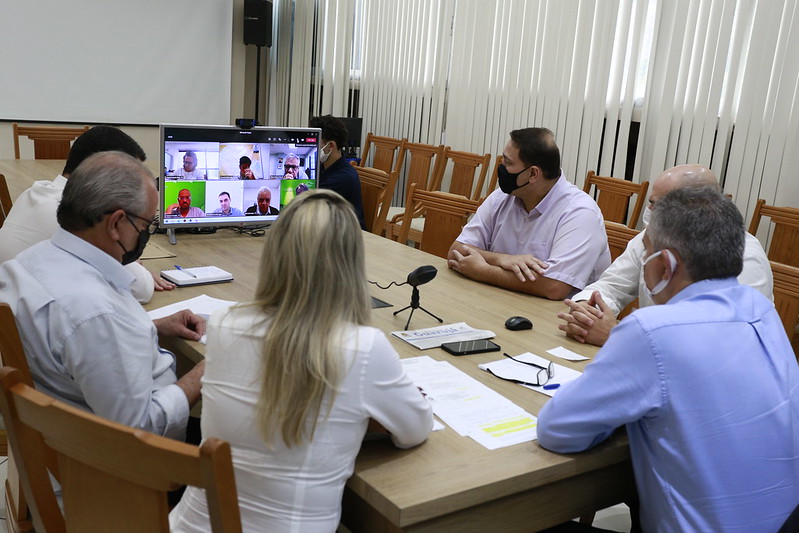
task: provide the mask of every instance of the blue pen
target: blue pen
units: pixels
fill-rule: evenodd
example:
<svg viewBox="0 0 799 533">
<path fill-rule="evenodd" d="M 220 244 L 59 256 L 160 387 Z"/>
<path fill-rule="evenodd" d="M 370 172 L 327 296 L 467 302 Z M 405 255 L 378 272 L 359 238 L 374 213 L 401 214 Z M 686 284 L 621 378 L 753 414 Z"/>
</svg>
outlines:
<svg viewBox="0 0 799 533">
<path fill-rule="evenodd" d="M 184 272 L 189 275 L 196 279 L 197 277 L 196 275 L 185 269 L 184 269 L 179 265 L 174 265 L 175 268 L 180 271 Z"/>
<path fill-rule="evenodd" d="M 547 384 L 543 386 L 543 389 L 548 390 L 552 390 L 556 389 L 560 387 L 560 384 L 558 383 L 554 383 L 550 384 Z"/>
</svg>

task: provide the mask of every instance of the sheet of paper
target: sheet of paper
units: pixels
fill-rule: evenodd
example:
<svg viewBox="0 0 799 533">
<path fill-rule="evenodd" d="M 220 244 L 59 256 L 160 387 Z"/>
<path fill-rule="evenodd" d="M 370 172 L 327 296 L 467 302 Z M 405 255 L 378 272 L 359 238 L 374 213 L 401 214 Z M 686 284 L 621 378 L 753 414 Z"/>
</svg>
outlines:
<svg viewBox="0 0 799 533">
<path fill-rule="evenodd" d="M 536 383 L 540 369 L 514 361 L 508 358 L 478 365 L 481 369 L 489 371 L 498 377 Z M 559 384 L 560 387 L 553 389 L 545 389 L 541 386 L 521 385 L 536 391 L 553 397 L 562 386 L 578 378 L 582 373 L 558 364 L 554 364 L 554 376 L 546 383 L 550 385 Z M 545 367 L 551 362 L 540 356 L 527 352 L 513 357 L 519 360 L 534 363 Z"/>
<path fill-rule="evenodd" d="M 152 320 L 165 317 L 184 309 L 189 309 L 194 313 L 201 316 L 207 320 L 211 313 L 219 309 L 231 306 L 238 302 L 218 299 L 204 294 L 199 296 L 149 311 L 148 314 Z M 206 335 L 203 335 L 199 342 L 206 344 Z"/>
<path fill-rule="evenodd" d="M 560 358 L 572 361 L 579 361 L 588 360 L 589 358 L 576 353 L 562 346 L 560 346 L 547 351 L 547 353 Z"/>
<path fill-rule="evenodd" d="M 462 436 L 467 436 L 489 449 L 495 449 L 536 439 L 537 418 L 498 393 L 462 372 L 447 362 L 437 361 L 427 356 L 402 359 L 405 369 L 412 381 L 424 391 L 433 408 L 435 414 L 443 421 Z"/>
<path fill-rule="evenodd" d="M 394 331 L 392 334 L 421 350 L 440 347 L 442 343 L 494 338 L 496 333 L 488 330 L 478 330 L 469 326 L 464 322 L 445 325 L 423 329 L 404 331 Z"/>
</svg>

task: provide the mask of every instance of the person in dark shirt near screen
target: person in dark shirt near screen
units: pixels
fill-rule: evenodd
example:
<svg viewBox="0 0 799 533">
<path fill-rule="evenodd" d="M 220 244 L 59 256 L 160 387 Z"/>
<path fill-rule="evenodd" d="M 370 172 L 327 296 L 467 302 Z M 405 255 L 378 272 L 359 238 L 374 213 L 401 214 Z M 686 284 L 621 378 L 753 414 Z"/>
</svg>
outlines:
<svg viewBox="0 0 799 533">
<path fill-rule="evenodd" d="M 342 196 L 353 206 L 361 228 L 365 229 L 360 183 L 357 172 L 342 155 L 341 148 L 346 145 L 348 131 L 343 122 L 331 115 L 311 118 L 309 126 L 322 129 L 321 137 L 322 147 L 318 157 L 322 167 L 318 184 L 319 188 L 334 190 Z"/>
</svg>

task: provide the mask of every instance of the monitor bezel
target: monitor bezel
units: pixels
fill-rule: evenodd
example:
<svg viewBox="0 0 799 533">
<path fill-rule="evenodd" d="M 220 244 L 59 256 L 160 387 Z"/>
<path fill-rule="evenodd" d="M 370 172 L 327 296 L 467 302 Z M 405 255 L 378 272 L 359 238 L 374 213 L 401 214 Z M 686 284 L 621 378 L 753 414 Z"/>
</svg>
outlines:
<svg viewBox="0 0 799 533">
<path fill-rule="evenodd" d="M 302 128 L 298 127 L 257 126 L 252 128 L 242 128 L 237 126 L 225 125 L 177 124 L 159 124 L 160 173 L 158 178 L 159 200 L 159 227 L 164 230 L 174 230 L 215 227 L 264 227 L 273 224 L 280 215 L 254 216 L 247 216 L 245 220 L 224 220 L 219 217 L 215 217 L 211 220 L 203 220 L 177 223 L 171 222 L 172 218 L 166 218 L 166 200 L 165 195 L 166 183 L 175 180 L 167 180 L 166 163 L 166 131 L 170 128 L 192 130 L 212 131 L 216 130 L 229 132 L 231 137 L 230 142 L 236 142 L 235 137 L 239 135 L 246 136 L 257 132 L 261 137 L 270 132 L 278 134 L 297 132 L 316 133 L 316 144 L 313 179 L 315 188 L 319 187 L 319 175 L 321 164 L 318 159 L 321 143 L 321 129 L 309 127 Z M 204 181 L 218 181 L 205 179 Z M 199 140 L 193 142 L 204 142 Z"/>
</svg>

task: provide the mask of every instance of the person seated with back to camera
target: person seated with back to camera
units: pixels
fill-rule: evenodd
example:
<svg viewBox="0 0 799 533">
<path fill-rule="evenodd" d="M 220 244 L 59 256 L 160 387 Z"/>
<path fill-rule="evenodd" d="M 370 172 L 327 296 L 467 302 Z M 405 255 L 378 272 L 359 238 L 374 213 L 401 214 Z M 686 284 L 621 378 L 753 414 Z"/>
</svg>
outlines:
<svg viewBox="0 0 799 533">
<path fill-rule="evenodd" d="M 564 385 L 539 413 L 537 432 L 540 446 L 559 453 L 575 453 L 595 447 L 611 436 L 617 427 L 625 426 L 640 504 L 641 527 L 647 532 L 757 532 L 798 531 L 794 526 L 780 529 L 799 501 L 799 367 L 780 318 L 771 301 L 756 290 L 738 282 L 744 264 L 745 234 L 743 219 L 736 206 L 715 187 L 677 187 L 658 199 L 643 239 L 642 281 L 654 304 L 632 313 L 611 330 L 608 340 L 577 379 Z"/>
<path fill-rule="evenodd" d="M 52 180 L 39 180 L 17 197 L 0 230 L 0 264 L 12 259 L 19 253 L 36 244 L 53 236 L 59 227 L 56 212 L 69 177 L 85 159 L 96 153 L 108 151 L 121 151 L 141 161 L 146 161 L 146 154 L 135 140 L 118 128 L 106 125 L 98 125 L 81 134 L 73 143 L 61 174 Z M 131 287 L 132 294 L 141 303 L 147 303 L 155 291 L 172 290 L 175 285 L 161 277 L 160 273 L 148 271 L 138 260 L 124 266 L 134 277 Z"/>
<path fill-rule="evenodd" d="M 371 419 L 384 427 L 397 447 L 406 448 L 423 443 L 432 427 L 431 406 L 406 375 L 397 354 L 381 331 L 367 326 L 370 314 L 362 232 L 350 204 L 333 191 L 317 190 L 301 194 L 284 209 L 266 238 L 254 300 L 215 312 L 209 320 L 203 393 L 202 435 L 227 440 L 231 445 L 243 528 L 244 532 L 335 531 L 339 523 L 344 485 L 352 473 L 360 445 Z M 189 487 L 178 506 L 169 515 L 173 533 L 208 531 L 208 510 L 202 490 Z"/>
</svg>

